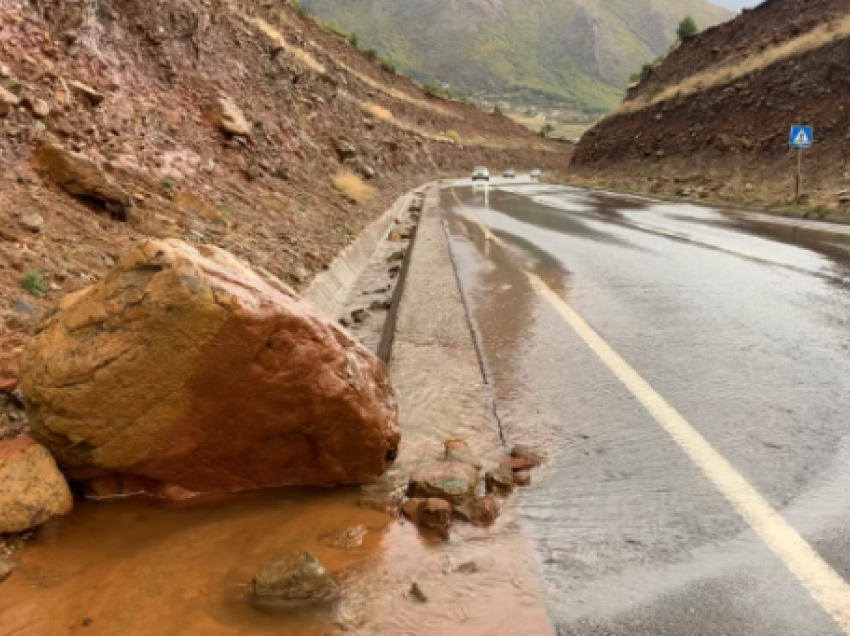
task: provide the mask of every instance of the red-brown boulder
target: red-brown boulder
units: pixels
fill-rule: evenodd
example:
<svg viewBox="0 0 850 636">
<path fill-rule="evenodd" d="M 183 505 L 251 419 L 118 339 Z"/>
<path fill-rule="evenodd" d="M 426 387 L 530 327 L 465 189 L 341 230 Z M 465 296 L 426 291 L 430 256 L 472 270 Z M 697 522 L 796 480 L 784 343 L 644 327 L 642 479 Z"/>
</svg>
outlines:
<svg viewBox="0 0 850 636">
<path fill-rule="evenodd" d="M 330 485 L 368 482 L 384 472 L 394 457 L 399 441 L 396 404 L 384 365 L 345 331 L 259 276 L 227 252 L 210 246 L 196 248 L 175 240 L 145 242 L 125 258 L 101 283 L 63 299 L 57 312 L 44 323 L 26 351 L 22 364 L 22 384 L 34 435 L 51 450 L 70 479 L 89 480 L 125 475 L 177 486 L 197 493 L 231 491 L 279 485 Z"/>
</svg>

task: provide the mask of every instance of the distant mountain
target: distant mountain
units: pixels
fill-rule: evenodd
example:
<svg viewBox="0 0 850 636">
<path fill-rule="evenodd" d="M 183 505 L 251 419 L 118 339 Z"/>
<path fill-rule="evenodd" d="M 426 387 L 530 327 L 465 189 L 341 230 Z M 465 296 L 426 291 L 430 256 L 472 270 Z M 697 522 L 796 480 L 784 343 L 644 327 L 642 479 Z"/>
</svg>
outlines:
<svg viewBox="0 0 850 636">
<path fill-rule="evenodd" d="M 356 34 L 363 45 L 374 48 L 394 62 L 400 70 L 423 82 L 443 82 L 450 85 L 453 92 L 523 105 L 567 109 L 590 113 L 612 110 L 619 102 L 630 75 L 643 64 L 667 52 L 675 37 L 676 26 L 683 17 L 691 14 L 702 28 L 730 19 L 734 14 L 705 0 L 301 0 L 305 8 L 324 22 Z"/>
</svg>

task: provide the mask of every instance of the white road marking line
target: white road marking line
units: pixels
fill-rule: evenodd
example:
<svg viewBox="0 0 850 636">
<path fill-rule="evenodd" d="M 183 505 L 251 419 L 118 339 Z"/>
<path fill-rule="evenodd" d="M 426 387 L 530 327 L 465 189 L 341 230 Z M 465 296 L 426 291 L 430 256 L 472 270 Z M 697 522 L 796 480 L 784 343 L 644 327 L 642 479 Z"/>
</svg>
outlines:
<svg viewBox="0 0 850 636">
<path fill-rule="evenodd" d="M 495 236 L 477 215 L 463 204 L 453 189 L 454 196 L 460 206 L 469 213 L 481 229 L 487 239 L 499 245 L 526 276 L 535 291 L 552 306 L 573 330 L 644 407 L 746 521 L 768 547 L 783 563 L 822 608 L 827 612 L 846 634 L 850 635 L 850 586 L 717 450 L 628 364 L 595 330 L 537 275 L 527 270 L 515 256 L 508 246 Z"/>
</svg>

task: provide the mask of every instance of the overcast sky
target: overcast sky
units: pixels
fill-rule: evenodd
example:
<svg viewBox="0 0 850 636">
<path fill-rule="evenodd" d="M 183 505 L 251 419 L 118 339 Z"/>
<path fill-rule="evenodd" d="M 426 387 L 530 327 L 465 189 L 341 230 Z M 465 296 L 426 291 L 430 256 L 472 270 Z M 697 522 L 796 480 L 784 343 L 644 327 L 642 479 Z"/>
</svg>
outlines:
<svg viewBox="0 0 850 636">
<path fill-rule="evenodd" d="M 743 8 L 753 7 L 761 3 L 762 0 L 712 0 L 713 3 L 722 6 L 735 10 L 739 10 Z"/>
</svg>

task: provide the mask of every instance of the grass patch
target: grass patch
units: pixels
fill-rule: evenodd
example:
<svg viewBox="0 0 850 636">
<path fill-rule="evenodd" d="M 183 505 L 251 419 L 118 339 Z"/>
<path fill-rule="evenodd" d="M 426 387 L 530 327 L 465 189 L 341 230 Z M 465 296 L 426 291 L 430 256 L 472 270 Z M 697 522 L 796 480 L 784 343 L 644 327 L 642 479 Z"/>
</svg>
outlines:
<svg viewBox="0 0 850 636">
<path fill-rule="evenodd" d="M 243 16 L 244 20 L 259 30 L 277 46 L 284 50 L 306 66 L 312 70 L 320 74 L 326 74 L 326 68 L 306 51 L 287 42 L 277 28 L 268 22 L 261 18 Z"/>
<path fill-rule="evenodd" d="M 369 103 L 364 106 L 365 110 L 377 118 L 386 121 L 392 121 L 394 118 L 392 112 L 386 108 L 374 103 Z"/>
<path fill-rule="evenodd" d="M 433 84 L 424 84 L 422 88 L 429 95 L 447 100 L 451 99 L 451 92 L 441 86 Z"/>
<path fill-rule="evenodd" d="M 22 289 L 31 295 L 40 298 L 47 294 L 50 290 L 50 286 L 45 280 L 41 272 L 35 269 L 26 269 L 23 274 L 20 285 Z"/>
<path fill-rule="evenodd" d="M 365 203 L 371 200 L 376 196 L 377 192 L 376 188 L 364 182 L 361 177 L 348 170 L 343 170 L 334 175 L 332 181 L 333 187 L 343 195 L 346 199 L 360 204 Z"/>
</svg>

